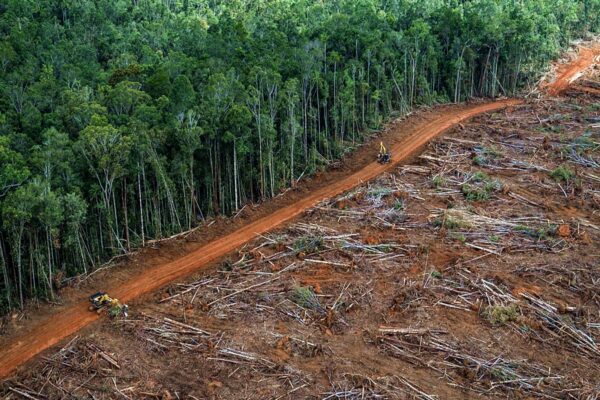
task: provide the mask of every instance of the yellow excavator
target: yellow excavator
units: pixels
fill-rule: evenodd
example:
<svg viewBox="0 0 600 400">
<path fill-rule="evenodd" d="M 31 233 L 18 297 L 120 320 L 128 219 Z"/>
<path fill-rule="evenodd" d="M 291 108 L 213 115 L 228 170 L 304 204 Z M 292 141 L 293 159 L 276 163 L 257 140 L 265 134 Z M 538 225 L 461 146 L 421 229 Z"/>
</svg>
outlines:
<svg viewBox="0 0 600 400">
<path fill-rule="evenodd" d="M 123 317 L 127 318 L 128 314 L 128 305 L 122 304 L 119 300 L 115 298 L 111 298 L 107 293 L 102 292 L 98 292 L 90 296 L 89 301 L 90 299 L 91 306 L 89 307 L 90 311 L 95 311 L 99 314 L 105 310 L 107 310 L 108 315 L 112 318 L 114 318 L 122 315 Z"/>
<path fill-rule="evenodd" d="M 380 142 L 380 150 L 377 157 L 377 161 L 381 164 L 386 164 L 391 162 L 391 155 L 383 143 L 384 142 Z"/>
</svg>

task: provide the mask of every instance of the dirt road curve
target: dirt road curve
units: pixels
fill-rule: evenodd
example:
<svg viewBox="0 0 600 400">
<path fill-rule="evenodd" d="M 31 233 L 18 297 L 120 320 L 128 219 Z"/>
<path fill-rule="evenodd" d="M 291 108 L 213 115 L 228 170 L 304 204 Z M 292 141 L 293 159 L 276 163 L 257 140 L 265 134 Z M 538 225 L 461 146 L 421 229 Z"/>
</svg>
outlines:
<svg viewBox="0 0 600 400">
<path fill-rule="evenodd" d="M 522 100 L 510 99 L 482 104 L 477 104 L 465 107 L 458 111 L 450 109 L 444 111 L 434 120 L 422 123 L 409 137 L 392 147 L 393 163 L 383 166 L 375 162 L 334 184 L 315 191 L 293 205 L 282 208 L 268 216 L 251 223 L 233 233 L 217 239 L 179 259 L 159 266 L 125 283 L 110 293 L 126 302 L 153 291 L 173 281 L 187 276 L 241 246 L 258 235 L 266 232 L 294 218 L 323 200 L 339 194 L 375 177 L 405 160 L 424 146 L 433 138 L 461 122 L 480 114 L 520 104 Z M 63 313 L 41 322 L 18 340 L 0 349 L 0 379 L 6 378 L 18 367 L 40 353 L 98 319 L 97 315 L 87 310 L 88 305 L 85 300 L 66 309 Z M 558 92 L 567 87 L 574 74 L 593 63 L 594 57 L 583 51 L 581 59 L 578 59 L 547 89 L 552 92 L 557 88 Z"/>
<path fill-rule="evenodd" d="M 557 79 L 546 87 L 547 92 L 552 96 L 557 96 L 566 90 L 569 86 L 572 83 L 580 77 L 582 73 L 598 59 L 598 49 L 580 48 L 578 56 L 575 60 L 559 67 L 557 73 Z"/>
</svg>

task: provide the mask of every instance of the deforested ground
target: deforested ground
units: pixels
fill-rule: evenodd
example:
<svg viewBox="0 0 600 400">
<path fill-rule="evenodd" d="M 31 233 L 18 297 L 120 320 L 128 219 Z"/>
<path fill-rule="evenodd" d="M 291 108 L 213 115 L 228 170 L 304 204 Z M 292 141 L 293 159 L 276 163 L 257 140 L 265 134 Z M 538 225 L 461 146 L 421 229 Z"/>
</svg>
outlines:
<svg viewBox="0 0 600 400">
<path fill-rule="evenodd" d="M 317 207 L 290 226 L 259 238 L 212 268 L 132 306 L 130 318 L 96 323 L 0 386 L 3 398 L 178 399 L 411 399 L 525 398 L 596 399 L 600 394 L 600 192 L 600 69 L 581 78 L 562 98 L 531 99 L 527 104 L 473 119 L 432 142 L 416 160 Z"/>
</svg>

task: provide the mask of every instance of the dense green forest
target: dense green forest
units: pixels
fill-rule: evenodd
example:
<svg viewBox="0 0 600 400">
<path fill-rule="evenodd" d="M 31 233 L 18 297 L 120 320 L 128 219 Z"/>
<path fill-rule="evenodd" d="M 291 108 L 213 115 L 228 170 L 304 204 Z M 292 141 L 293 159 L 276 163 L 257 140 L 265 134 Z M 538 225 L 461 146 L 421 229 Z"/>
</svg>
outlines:
<svg viewBox="0 0 600 400">
<path fill-rule="evenodd" d="M 230 214 L 247 202 L 270 198 L 305 175 L 327 165 L 392 116 L 406 113 L 418 105 L 460 101 L 470 97 L 507 95 L 532 82 L 570 40 L 599 28 L 600 0 L 19 0 L 3 0 L 0 6 L 0 294 L 0 311 L 22 306 L 28 298 L 54 298 L 58 281 L 90 270 L 111 257 L 155 239 L 192 228 L 209 215 Z"/>
</svg>

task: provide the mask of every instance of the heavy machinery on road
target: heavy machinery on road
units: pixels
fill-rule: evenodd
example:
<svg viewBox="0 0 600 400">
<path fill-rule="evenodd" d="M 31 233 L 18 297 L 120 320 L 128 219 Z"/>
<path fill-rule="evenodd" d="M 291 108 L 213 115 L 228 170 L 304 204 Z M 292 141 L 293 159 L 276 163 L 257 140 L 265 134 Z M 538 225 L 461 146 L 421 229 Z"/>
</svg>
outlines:
<svg viewBox="0 0 600 400">
<path fill-rule="evenodd" d="M 381 164 L 386 164 L 391 162 L 391 155 L 383 143 L 384 142 L 380 142 L 380 150 L 377 157 L 377 161 Z"/>
<path fill-rule="evenodd" d="M 103 310 L 107 310 L 108 315 L 112 318 L 114 318 L 122 315 L 125 319 L 128 315 L 128 305 L 122 304 L 118 299 L 110 297 L 107 293 L 103 292 L 99 292 L 90 296 L 89 301 L 90 299 L 91 306 L 89 307 L 90 311 L 95 311 L 100 314 Z"/>
</svg>

